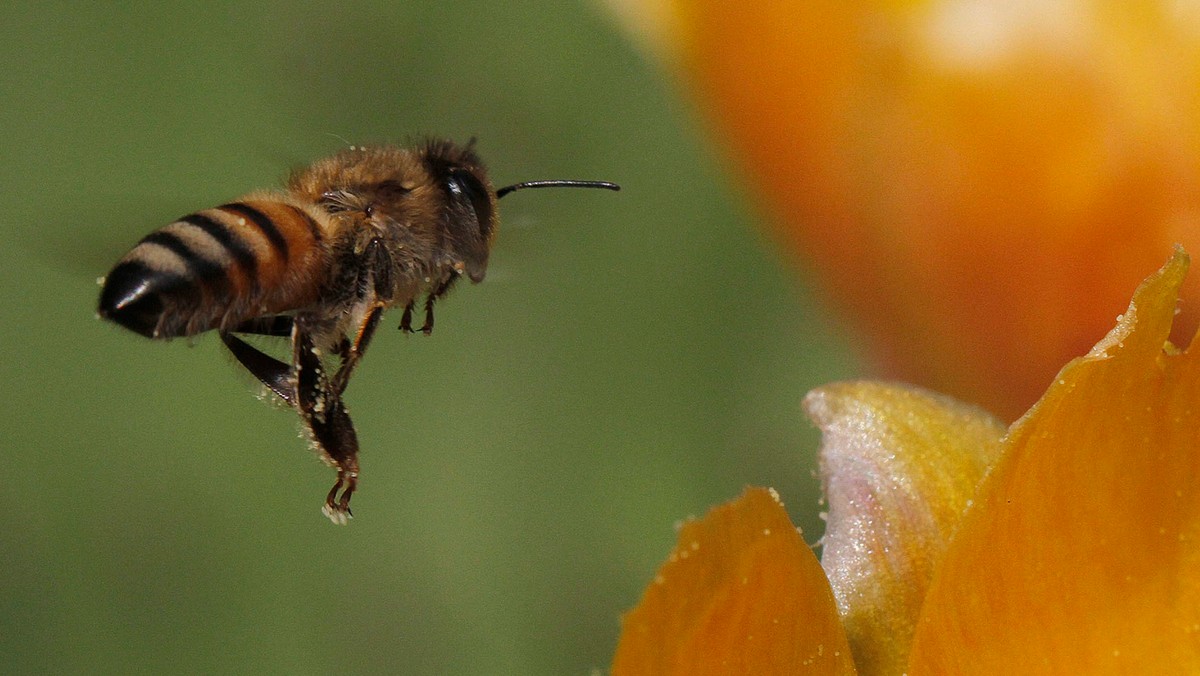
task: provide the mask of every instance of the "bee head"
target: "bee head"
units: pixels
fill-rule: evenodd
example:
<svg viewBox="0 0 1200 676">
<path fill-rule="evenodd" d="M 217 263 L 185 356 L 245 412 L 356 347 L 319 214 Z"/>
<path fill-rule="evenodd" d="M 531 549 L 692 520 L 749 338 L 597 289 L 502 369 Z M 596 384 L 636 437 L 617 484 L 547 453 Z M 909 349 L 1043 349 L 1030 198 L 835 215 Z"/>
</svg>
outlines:
<svg viewBox="0 0 1200 676">
<path fill-rule="evenodd" d="M 488 180 L 486 170 L 470 144 L 461 146 L 445 141 L 429 141 L 422 151 L 422 159 L 444 200 L 444 212 L 440 215 L 445 228 L 445 246 L 449 255 L 457 262 L 461 262 L 466 273 L 473 282 L 480 282 L 485 276 L 489 252 L 494 239 L 497 223 L 496 194 Z"/>
</svg>

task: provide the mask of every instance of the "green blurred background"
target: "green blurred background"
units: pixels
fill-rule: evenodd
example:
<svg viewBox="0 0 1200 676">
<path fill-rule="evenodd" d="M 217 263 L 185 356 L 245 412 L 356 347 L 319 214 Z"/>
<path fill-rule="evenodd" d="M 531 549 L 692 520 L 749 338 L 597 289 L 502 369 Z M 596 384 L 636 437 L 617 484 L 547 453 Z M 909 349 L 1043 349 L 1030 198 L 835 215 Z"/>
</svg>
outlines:
<svg viewBox="0 0 1200 676">
<path fill-rule="evenodd" d="M 810 542 L 820 534 L 814 461 L 817 436 L 798 410 L 807 388 L 856 373 L 844 335 L 822 315 L 756 224 L 692 110 L 595 5 L 574 2 L 344 4 L 279 2 L 183 8 L 153 3 L 8 5 L 0 32 L 0 137 L 3 378 L 0 483 L 9 512 L 0 531 L 0 661 L 5 672 L 446 673 L 580 674 L 608 666 L 623 611 L 633 605 L 674 542 L 673 523 L 736 496 L 746 484 L 775 486 Z M 442 304 L 433 338 L 382 331 L 348 394 L 363 449 L 363 478 L 350 527 L 333 527 L 318 511 L 334 475 L 305 448 L 294 414 L 255 401 L 253 386 L 210 337 L 156 344 L 94 319 L 95 281 L 139 237 L 179 215 L 279 183 L 290 168 L 353 143 L 395 140 L 426 132 L 478 141 L 498 185 L 533 178 L 597 178 L 620 182 L 624 191 L 538 191 L 507 198 L 487 282 L 461 288 Z"/>
</svg>

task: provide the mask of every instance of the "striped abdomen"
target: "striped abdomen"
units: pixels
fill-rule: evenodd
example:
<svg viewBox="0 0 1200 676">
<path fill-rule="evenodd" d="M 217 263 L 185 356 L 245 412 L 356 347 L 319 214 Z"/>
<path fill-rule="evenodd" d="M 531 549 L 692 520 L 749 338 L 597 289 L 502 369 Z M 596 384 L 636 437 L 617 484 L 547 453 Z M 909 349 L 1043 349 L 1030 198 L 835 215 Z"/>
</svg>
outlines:
<svg viewBox="0 0 1200 676">
<path fill-rule="evenodd" d="M 106 277 L 99 303 L 99 315 L 148 337 L 163 338 L 190 335 L 214 328 L 231 328 L 248 319 L 292 310 L 315 302 L 323 279 L 320 262 L 324 230 L 311 214 L 298 205 L 266 199 L 240 201 L 188 215 L 149 235 L 123 257 Z"/>
</svg>

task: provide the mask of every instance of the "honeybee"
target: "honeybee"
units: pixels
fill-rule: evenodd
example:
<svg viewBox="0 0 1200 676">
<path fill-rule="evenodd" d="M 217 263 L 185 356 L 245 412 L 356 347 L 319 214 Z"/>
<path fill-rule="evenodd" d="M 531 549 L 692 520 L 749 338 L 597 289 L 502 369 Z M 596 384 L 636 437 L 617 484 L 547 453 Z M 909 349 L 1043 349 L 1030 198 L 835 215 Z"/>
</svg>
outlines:
<svg viewBox="0 0 1200 676">
<path fill-rule="evenodd" d="M 434 306 L 464 275 L 476 284 L 484 279 L 498 224 L 497 201 L 515 190 L 544 187 L 620 188 L 603 181 L 530 181 L 495 189 L 472 145 L 430 139 L 410 147 L 352 147 L 293 173 L 284 191 L 259 191 L 220 206 L 187 215 L 141 239 L 103 279 L 98 315 L 151 339 L 168 339 L 216 330 L 231 354 L 271 392 L 297 411 L 313 448 L 338 474 L 322 510 L 332 522 L 344 525 L 351 516 L 350 501 L 359 480 L 358 440 L 343 399 L 350 377 L 362 359 L 386 309 L 402 306 L 401 332 L 430 334 L 434 328 Z M 284 337 L 290 340 L 290 357 L 284 362 L 248 344 L 235 334 Z M 423 324 L 414 330 L 413 317 L 423 296 Z"/>
</svg>

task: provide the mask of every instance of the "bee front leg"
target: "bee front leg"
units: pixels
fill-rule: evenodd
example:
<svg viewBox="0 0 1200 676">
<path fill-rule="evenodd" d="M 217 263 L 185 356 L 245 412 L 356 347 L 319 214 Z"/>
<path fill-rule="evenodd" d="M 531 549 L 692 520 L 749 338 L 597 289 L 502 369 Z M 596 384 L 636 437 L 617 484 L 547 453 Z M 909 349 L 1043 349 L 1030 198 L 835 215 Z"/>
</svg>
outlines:
<svg viewBox="0 0 1200 676">
<path fill-rule="evenodd" d="M 409 301 L 405 307 L 403 312 L 399 329 L 401 332 L 410 334 L 415 333 L 411 325 L 415 305 L 415 301 Z"/>
<path fill-rule="evenodd" d="M 351 497 L 356 488 L 359 470 L 357 457 L 358 443 L 353 425 L 339 392 L 333 389 L 324 371 L 318 350 L 314 345 L 311 336 L 298 325 L 293 335 L 294 355 L 296 370 L 295 404 L 309 432 L 313 442 L 325 461 L 337 470 L 337 480 L 327 496 L 322 512 L 335 524 L 344 525 L 352 515 L 349 505 Z"/>
<path fill-rule="evenodd" d="M 458 274 L 451 274 L 448 278 L 441 283 L 436 289 L 428 294 L 425 303 L 425 320 L 423 326 L 418 330 L 425 335 L 431 335 L 434 325 L 434 305 L 437 299 L 446 294 L 450 289 L 458 278 Z"/>
</svg>

